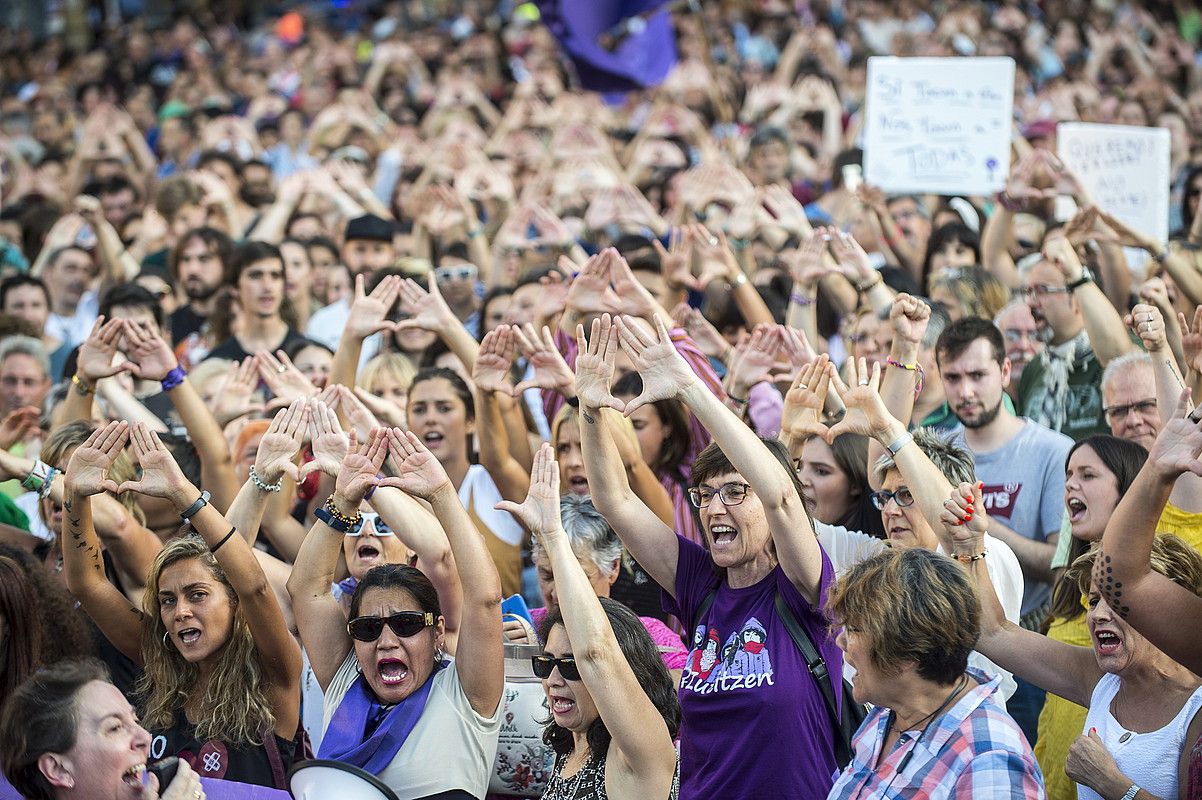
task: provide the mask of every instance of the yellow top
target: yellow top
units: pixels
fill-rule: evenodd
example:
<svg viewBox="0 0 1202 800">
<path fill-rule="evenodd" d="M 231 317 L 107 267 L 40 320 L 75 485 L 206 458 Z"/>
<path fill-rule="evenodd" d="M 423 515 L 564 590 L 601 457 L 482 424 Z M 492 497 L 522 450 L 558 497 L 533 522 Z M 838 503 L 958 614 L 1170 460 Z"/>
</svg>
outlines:
<svg viewBox="0 0 1202 800">
<path fill-rule="evenodd" d="M 1180 537 L 1198 552 L 1202 553 L 1202 513 L 1193 513 L 1184 511 L 1169 503 L 1167 503 L 1157 525 L 1157 532 L 1174 534 Z"/>
<path fill-rule="evenodd" d="M 1077 784 L 1066 776 L 1064 766 L 1070 746 L 1077 736 L 1083 732 L 1087 709 L 1048 692 L 1038 721 L 1037 742 L 1034 748 L 1034 753 L 1043 772 L 1048 800 L 1077 800 Z M 1088 647 L 1092 645 L 1084 614 L 1072 620 L 1058 620 L 1049 627 L 1048 635 L 1051 639 L 1073 645 Z"/>
</svg>

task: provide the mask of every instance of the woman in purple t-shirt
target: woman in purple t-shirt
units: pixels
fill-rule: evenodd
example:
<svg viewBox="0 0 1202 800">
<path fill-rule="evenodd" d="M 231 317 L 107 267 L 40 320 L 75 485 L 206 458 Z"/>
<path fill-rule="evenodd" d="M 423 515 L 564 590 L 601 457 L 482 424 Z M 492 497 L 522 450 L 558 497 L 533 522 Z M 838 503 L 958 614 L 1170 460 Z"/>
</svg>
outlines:
<svg viewBox="0 0 1202 800">
<path fill-rule="evenodd" d="M 834 572 L 816 539 L 802 501 L 799 483 L 783 444 L 761 440 L 697 378 L 673 347 L 661 320 L 651 332 L 641 322 L 623 317 L 614 323 L 605 315 L 595 322 L 586 348 L 583 327 L 576 330 L 580 351 L 576 364 L 576 385 L 582 417 L 582 443 L 593 500 L 639 562 L 666 591 L 664 608 L 686 622 L 691 651 L 681 680 L 681 798 L 767 799 L 826 796 L 836 768 L 834 730 L 819 689 L 776 608 L 780 601 L 816 642 L 833 676 L 841 673 L 841 655 L 828 634 L 822 606 Z M 607 417 L 620 408 L 628 414 L 644 404 L 668 397 L 680 399 L 712 435 L 714 442 L 693 462 L 691 500 L 698 506 L 708 552 L 665 526 L 629 489 L 607 430 Z M 618 341 L 644 379 L 643 394 L 623 405 L 610 392 Z M 826 356 L 807 369 L 811 380 L 830 380 Z"/>
</svg>

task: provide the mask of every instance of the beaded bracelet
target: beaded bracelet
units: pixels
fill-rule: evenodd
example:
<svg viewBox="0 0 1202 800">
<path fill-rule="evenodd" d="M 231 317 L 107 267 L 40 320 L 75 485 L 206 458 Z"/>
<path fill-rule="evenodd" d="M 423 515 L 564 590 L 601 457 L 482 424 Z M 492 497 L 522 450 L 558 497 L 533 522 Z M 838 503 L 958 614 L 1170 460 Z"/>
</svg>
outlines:
<svg viewBox="0 0 1202 800">
<path fill-rule="evenodd" d="M 362 514 L 357 511 L 353 517 L 341 513 L 335 505 L 333 495 L 330 495 L 322 506 L 334 519 L 345 524 L 349 529 L 362 522 Z"/>
<path fill-rule="evenodd" d="M 955 555 L 954 558 L 961 563 L 968 564 L 984 559 L 988 552 L 985 548 L 981 553 L 974 555 Z"/>
<path fill-rule="evenodd" d="M 886 365 L 897 367 L 905 370 L 914 371 L 916 374 L 915 398 L 920 394 L 924 385 L 925 377 L 924 371 L 920 363 L 906 364 L 888 357 Z"/>
<path fill-rule="evenodd" d="M 279 479 L 273 484 L 268 484 L 261 479 L 257 474 L 254 465 L 251 464 L 249 476 L 253 485 L 261 491 L 268 492 L 281 492 L 283 477 Z"/>
</svg>

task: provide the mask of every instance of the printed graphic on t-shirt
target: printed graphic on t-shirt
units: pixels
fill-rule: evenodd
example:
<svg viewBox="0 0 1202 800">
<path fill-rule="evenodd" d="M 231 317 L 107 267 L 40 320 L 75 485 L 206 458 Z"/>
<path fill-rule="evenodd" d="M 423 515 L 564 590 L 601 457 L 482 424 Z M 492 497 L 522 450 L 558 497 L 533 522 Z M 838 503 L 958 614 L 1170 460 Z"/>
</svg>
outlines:
<svg viewBox="0 0 1202 800">
<path fill-rule="evenodd" d="M 763 684 L 773 685 L 773 673 L 767 646 L 767 630 L 755 617 L 750 617 L 739 630 L 730 634 L 720 647 L 721 635 L 717 628 L 698 625 L 694 633 L 691 650 L 681 681 L 681 688 L 701 694 L 755 688 Z"/>
<path fill-rule="evenodd" d="M 985 509 L 990 516 L 997 517 L 1009 520 L 1017 503 L 1018 497 L 1022 489 L 1022 483 L 1007 483 L 994 485 L 985 484 L 982 489 L 982 497 Z"/>
</svg>

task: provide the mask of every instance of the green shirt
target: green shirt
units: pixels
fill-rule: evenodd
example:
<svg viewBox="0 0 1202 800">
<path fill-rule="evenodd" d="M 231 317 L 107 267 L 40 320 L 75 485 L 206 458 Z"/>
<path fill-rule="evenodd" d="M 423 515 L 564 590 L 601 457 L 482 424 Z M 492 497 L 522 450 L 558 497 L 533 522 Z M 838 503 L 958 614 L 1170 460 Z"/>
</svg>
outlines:
<svg viewBox="0 0 1202 800">
<path fill-rule="evenodd" d="M 1104 418 L 1101 389 L 1102 365 L 1092 349 L 1085 349 L 1076 359 L 1068 376 L 1068 390 L 1063 424 L 1058 427 L 1045 418 L 1044 401 L 1048 391 L 1048 366 L 1046 353 L 1042 353 L 1028 364 L 1023 372 L 1018 392 L 1021 415 L 1079 441 L 1093 434 L 1111 432 Z"/>
</svg>

